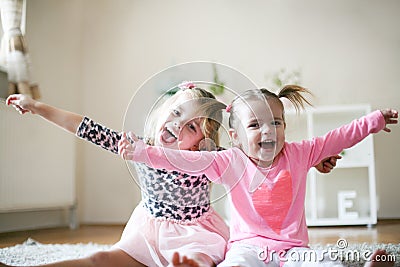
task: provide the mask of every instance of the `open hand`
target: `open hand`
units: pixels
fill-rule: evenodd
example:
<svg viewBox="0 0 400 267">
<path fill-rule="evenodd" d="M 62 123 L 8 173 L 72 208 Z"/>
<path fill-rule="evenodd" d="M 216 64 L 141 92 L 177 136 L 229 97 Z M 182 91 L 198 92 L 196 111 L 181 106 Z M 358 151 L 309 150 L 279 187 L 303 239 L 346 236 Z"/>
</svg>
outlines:
<svg viewBox="0 0 400 267">
<path fill-rule="evenodd" d="M 6 100 L 6 104 L 8 105 L 12 105 L 20 114 L 24 114 L 30 111 L 33 115 L 34 113 L 33 108 L 35 104 L 37 101 L 26 95 L 20 94 L 14 94 L 9 96 Z"/>
<path fill-rule="evenodd" d="M 398 122 L 398 111 L 393 109 L 388 109 L 381 110 L 381 112 L 384 117 L 386 124 L 386 125 L 391 124 L 397 124 Z M 391 132 L 391 128 L 390 130 L 387 126 L 383 129 L 386 132 Z"/>
<path fill-rule="evenodd" d="M 135 142 L 139 140 L 132 132 L 127 132 L 129 133 L 123 133 L 121 139 L 118 143 L 118 153 L 123 159 L 128 160 L 132 160 L 136 145 Z"/>
</svg>

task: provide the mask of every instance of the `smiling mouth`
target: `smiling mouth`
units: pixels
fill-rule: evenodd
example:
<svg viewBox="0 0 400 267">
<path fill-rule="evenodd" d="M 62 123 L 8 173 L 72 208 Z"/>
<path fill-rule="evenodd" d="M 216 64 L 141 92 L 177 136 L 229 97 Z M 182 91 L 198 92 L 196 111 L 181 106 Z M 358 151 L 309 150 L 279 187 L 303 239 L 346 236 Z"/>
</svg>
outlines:
<svg viewBox="0 0 400 267">
<path fill-rule="evenodd" d="M 173 132 L 168 128 L 166 128 L 166 130 L 170 135 L 176 139 L 177 139 L 177 136 L 173 133 L 175 132 Z"/>
<path fill-rule="evenodd" d="M 176 141 L 177 139 L 177 137 L 174 132 L 170 130 L 170 129 L 166 127 L 166 129 L 165 127 L 161 136 L 162 141 L 165 143 L 172 143 Z"/>
<path fill-rule="evenodd" d="M 266 140 L 268 141 L 263 141 L 259 143 L 258 143 L 260 147 L 260 148 L 267 149 L 271 149 L 275 148 L 275 146 L 276 142 L 272 140 Z"/>
</svg>

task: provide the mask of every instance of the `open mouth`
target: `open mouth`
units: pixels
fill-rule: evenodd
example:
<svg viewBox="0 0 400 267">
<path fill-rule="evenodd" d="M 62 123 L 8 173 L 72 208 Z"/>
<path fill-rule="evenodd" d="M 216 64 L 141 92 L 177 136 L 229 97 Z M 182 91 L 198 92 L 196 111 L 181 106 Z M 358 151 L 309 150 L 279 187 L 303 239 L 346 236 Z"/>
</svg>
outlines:
<svg viewBox="0 0 400 267">
<path fill-rule="evenodd" d="M 164 143 L 172 143 L 176 141 L 177 140 L 177 136 L 176 135 L 173 131 L 166 127 L 165 129 L 164 127 L 162 134 L 161 133 L 161 138 Z"/>
<path fill-rule="evenodd" d="M 272 140 L 265 140 L 267 141 L 263 141 L 259 143 L 258 143 L 260 147 L 260 148 L 265 149 L 274 149 L 275 147 L 276 142 Z"/>
</svg>

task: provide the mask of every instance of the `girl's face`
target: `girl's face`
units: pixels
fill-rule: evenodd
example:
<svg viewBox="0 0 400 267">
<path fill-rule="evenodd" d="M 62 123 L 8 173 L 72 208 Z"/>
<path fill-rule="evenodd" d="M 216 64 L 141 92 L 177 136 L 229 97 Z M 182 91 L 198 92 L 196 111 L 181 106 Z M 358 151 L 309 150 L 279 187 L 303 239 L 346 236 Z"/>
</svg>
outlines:
<svg viewBox="0 0 400 267">
<path fill-rule="evenodd" d="M 197 106 L 198 106 L 197 101 L 193 100 L 190 94 L 183 91 L 176 99 L 165 113 L 159 118 L 160 124 L 158 124 L 158 130 L 155 137 L 155 146 L 161 146 L 173 149 L 188 150 L 198 150 L 198 145 L 203 138 L 204 140 L 204 135 L 201 128 L 202 119 L 196 114 Z"/>
<path fill-rule="evenodd" d="M 267 106 L 266 102 L 258 100 L 251 100 L 246 103 L 238 104 L 240 105 L 237 110 L 237 117 L 239 118 L 236 129 L 231 129 L 230 132 L 232 138 L 249 158 L 260 167 L 267 167 L 271 165 L 276 155 L 282 150 L 285 140 L 285 123 L 283 117 L 283 109 L 280 103 L 276 100 L 270 99 Z"/>
</svg>

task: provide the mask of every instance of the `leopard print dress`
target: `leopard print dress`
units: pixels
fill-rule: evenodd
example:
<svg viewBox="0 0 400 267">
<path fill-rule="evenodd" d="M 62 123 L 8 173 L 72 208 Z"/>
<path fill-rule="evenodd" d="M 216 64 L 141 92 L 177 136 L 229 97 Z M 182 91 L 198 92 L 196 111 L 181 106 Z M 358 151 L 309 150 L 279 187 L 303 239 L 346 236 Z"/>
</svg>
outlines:
<svg viewBox="0 0 400 267">
<path fill-rule="evenodd" d="M 206 176 L 193 176 L 175 171 L 167 171 L 163 169 L 153 169 L 141 163 L 134 163 L 141 191 L 142 200 L 134 210 L 124 230 L 120 240 L 112 247 L 121 249 L 138 261 L 147 266 L 168 266 L 174 252 L 178 252 L 182 255 L 190 256 L 196 253 L 203 253 L 211 257 L 217 265 L 224 258 L 226 243 L 229 237 L 229 230 L 222 218 L 216 213 L 210 205 L 210 184 Z M 113 153 L 118 154 L 118 142 L 121 138 L 123 132 L 117 132 L 101 125 L 85 116 L 77 130 L 76 136 L 93 143 Z"/>
</svg>

